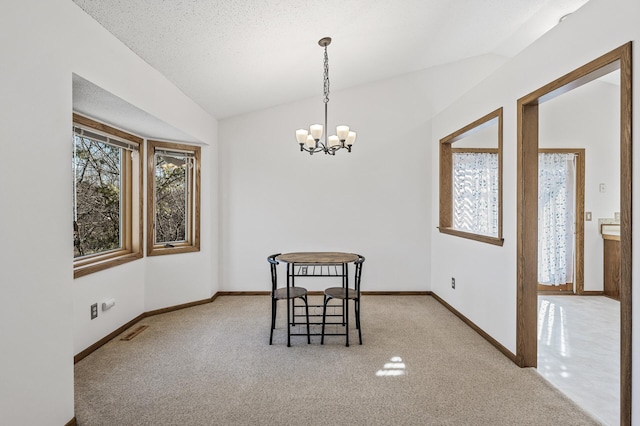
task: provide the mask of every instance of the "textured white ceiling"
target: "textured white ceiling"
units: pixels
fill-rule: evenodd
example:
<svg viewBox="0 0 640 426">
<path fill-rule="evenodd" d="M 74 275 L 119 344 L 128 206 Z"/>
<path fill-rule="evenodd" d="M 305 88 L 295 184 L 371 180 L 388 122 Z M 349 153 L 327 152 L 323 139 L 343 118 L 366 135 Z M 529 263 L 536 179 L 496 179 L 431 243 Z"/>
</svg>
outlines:
<svg viewBox="0 0 640 426">
<path fill-rule="evenodd" d="M 222 118 L 322 94 L 322 49 L 316 42 L 325 35 L 334 38 L 329 50 L 331 89 L 337 90 L 488 53 L 512 56 L 555 25 L 562 15 L 575 11 L 589 0 L 205 0 L 73 0 L 86 12 L 216 118 Z"/>
</svg>

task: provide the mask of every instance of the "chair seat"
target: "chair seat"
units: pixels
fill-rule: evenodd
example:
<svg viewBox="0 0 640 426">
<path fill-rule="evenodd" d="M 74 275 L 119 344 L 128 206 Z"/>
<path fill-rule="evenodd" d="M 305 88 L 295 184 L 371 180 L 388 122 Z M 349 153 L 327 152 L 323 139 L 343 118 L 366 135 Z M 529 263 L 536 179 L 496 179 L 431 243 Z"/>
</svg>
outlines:
<svg viewBox="0 0 640 426">
<path fill-rule="evenodd" d="M 290 287 L 289 292 L 290 298 L 296 298 L 308 295 L 307 294 L 307 289 L 300 287 Z M 280 300 L 287 299 L 287 287 L 282 287 L 284 288 L 279 288 L 274 291 L 272 296 L 276 299 Z"/>
<path fill-rule="evenodd" d="M 353 289 L 348 289 L 348 294 L 345 288 L 339 287 L 333 287 L 325 289 L 324 294 L 332 298 L 341 299 L 357 299 L 357 292 Z"/>
</svg>

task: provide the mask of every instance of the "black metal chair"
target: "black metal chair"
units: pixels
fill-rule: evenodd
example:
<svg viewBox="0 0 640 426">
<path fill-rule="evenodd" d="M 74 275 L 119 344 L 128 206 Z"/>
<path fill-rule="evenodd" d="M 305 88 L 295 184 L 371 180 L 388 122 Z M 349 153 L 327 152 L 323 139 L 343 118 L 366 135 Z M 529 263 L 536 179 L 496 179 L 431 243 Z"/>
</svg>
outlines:
<svg viewBox="0 0 640 426">
<path fill-rule="evenodd" d="M 325 289 L 324 296 L 321 345 L 324 343 L 327 304 L 332 299 L 337 299 L 342 300 L 343 318 L 343 324 L 345 328 L 345 334 L 346 342 L 345 346 L 349 347 L 349 300 L 353 300 L 355 314 L 356 326 L 358 333 L 360 346 L 362 344 L 362 340 L 360 320 L 360 288 L 362 272 L 362 267 L 365 260 L 364 256 L 358 255 L 358 259 L 354 263 L 355 267 L 354 284 L 354 288 L 344 287 L 332 287 Z"/>
<path fill-rule="evenodd" d="M 277 267 L 279 263 L 276 258 L 280 253 L 269 256 L 267 259 L 270 264 L 272 287 L 271 294 L 272 312 L 270 338 L 269 344 L 272 345 L 273 333 L 275 325 L 277 310 L 277 304 L 278 300 L 286 300 L 287 304 L 287 346 L 290 347 L 291 325 L 295 325 L 295 312 L 292 318 L 291 309 L 295 307 L 294 300 L 298 298 L 302 299 L 305 304 L 306 315 L 307 337 L 308 343 L 310 343 L 309 318 L 309 314 L 307 296 L 307 289 L 295 286 L 289 286 L 278 288 Z"/>
</svg>

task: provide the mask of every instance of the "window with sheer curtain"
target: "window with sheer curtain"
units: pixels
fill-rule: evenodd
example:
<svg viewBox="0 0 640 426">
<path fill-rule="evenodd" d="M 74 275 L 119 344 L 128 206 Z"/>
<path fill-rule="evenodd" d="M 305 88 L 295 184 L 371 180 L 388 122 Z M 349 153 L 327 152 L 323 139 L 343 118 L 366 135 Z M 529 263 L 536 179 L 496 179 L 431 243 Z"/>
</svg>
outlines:
<svg viewBox="0 0 640 426">
<path fill-rule="evenodd" d="M 494 237 L 498 237 L 499 205 L 499 195 L 498 152 L 454 152 L 452 156 L 453 168 L 453 228 L 457 230 Z"/>
<path fill-rule="evenodd" d="M 538 283 L 549 285 L 559 285 L 573 282 L 574 261 L 575 253 L 574 245 L 575 207 L 574 193 L 575 179 L 575 155 L 566 153 L 539 153 L 538 187 Z"/>
<path fill-rule="evenodd" d="M 438 228 L 440 233 L 473 240 L 483 243 L 502 246 L 504 242 L 502 235 L 502 140 L 503 129 L 502 122 L 503 108 L 498 108 L 473 122 L 440 139 L 439 166 L 439 215 Z"/>
</svg>

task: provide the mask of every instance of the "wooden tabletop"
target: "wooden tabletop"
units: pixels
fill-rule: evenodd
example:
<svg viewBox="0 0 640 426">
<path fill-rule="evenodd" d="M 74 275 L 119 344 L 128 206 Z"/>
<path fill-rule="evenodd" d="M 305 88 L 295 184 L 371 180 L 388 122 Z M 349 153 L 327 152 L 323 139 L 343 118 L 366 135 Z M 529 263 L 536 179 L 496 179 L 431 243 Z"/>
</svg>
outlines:
<svg viewBox="0 0 640 426">
<path fill-rule="evenodd" d="M 353 262 L 357 260 L 358 256 L 357 254 L 337 252 L 299 252 L 295 253 L 287 253 L 278 255 L 276 260 L 288 263 L 311 264 L 340 264 Z"/>
</svg>

